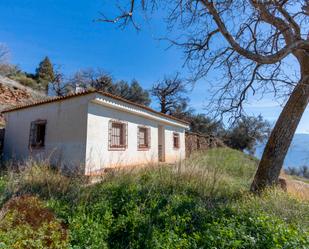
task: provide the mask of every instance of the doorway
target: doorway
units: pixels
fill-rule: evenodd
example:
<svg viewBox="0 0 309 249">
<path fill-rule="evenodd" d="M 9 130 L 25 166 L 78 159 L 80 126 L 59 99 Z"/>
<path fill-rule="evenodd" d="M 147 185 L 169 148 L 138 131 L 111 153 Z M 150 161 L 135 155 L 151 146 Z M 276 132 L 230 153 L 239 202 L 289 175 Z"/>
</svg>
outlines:
<svg viewBox="0 0 309 249">
<path fill-rule="evenodd" d="M 165 162 L 165 127 L 163 125 L 159 125 L 158 128 L 158 156 L 159 162 Z"/>
</svg>

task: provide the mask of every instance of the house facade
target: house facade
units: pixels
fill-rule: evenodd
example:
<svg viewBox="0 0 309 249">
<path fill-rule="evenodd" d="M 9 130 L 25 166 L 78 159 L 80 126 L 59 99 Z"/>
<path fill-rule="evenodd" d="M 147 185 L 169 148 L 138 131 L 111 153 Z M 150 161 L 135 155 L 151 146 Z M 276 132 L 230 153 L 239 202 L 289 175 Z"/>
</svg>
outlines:
<svg viewBox="0 0 309 249">
<path fill-rule="evenodd" d="M 186 122 L 153 110 L 107 93 L 95 91 L 88 91 L 64 97 L 60 97 L 5 111 L 6 129 L 4 143 L 4 159 L 26 160 L 30 158 L 50 160 L 52 164 L 60 165 L 71 171 L 81 171 L 87 175 L 96 174 L 107 168 L 162 162 L 172 163 L 185 158 L 185 130 L 189 128 Z"/>
</svg>

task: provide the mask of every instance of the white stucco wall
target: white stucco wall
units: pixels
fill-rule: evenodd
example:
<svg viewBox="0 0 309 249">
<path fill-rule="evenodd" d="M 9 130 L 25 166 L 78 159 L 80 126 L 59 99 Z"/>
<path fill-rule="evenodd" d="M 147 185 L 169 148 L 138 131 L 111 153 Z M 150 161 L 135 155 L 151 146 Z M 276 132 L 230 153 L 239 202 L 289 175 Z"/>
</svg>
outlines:
<svg viewBox="0 0 309 249">
<path fill-rule="evenodd" d="M 163 125 L 165 129 L 165 156 L 166 162 L 174 162 L 185 158 L 185 128 L 172 125 L 168 125 L 164 122 L 167 119 L 162 118 L 162 120 L 154 120 L 150 117 L 154 115 L 147 116 L 139 115 L 135 113 L 130 113 L 131 109 L 115 109 L 112 105 L 117 104 L 117 101 L 107 98 L 108 105 L 101 104 L 100 101 L 90 102 L 88 108 L 88 124 L 87 137 L 86 160 L 86 174 L 94 173 L 108 167 L 116 167 L 132 165 L 137 165 L 158 162 L 158 126 Z M 128 146 L 125 150 L 117 151 L 109 150 L 108 144 L 109 142 L 109 129 L 108 124 L 110 120 L 117 120 L 127 122 L 128 126 Z M 137 150 L 137 138 L 138 126 L 142 125 L 151 128 L 151 145 L 149 150 Z M 177 131 L 180 135 L 180 149 L 173 149 L 173 133 Z"/>
<path fill-rule="evenodd" d="M 89 99 L 93 98 L 93 94 L 89 94 L 60 101 L 48 103 L 7 113 L 5 115 L 6 121 L 6 127 L 4 147 L 4 151 L 5 159 L 9 159 L 26 160 L 30 158 L 43 159 L 49 158 L 54 163 L 61 161 L 62 166 L 70 167 L 73 171 L 78 167 L 83 168 L 85 162 L 87 122 L 87 111 Z M 30 123 L 38 119 L 43 119 L 47 120 L 45 139 L 45 149 L 29 150 L 29 145 Z"/>
<path fill-rule="evenodd" d="M 88 129 L 87 133 L 86 164 L 86 173 L 94 172 L 102 169 L 105 167 L 114 167 L 128 165 L 134 165 L 138 164 L 156 162 L 158 157 L 158 138 L 157 123 L 153 121 L 127 113 L 118 111 L 110 108 L 93 103 L 90 103 L 88 109 Z M 127 122 L 128 128 L 128 148 L 122 151 L 117 151 L 109 150 L 108 146 L 109 134 L 109 129 L 108 124 L 111 119 Z M 141 151 L 137 150 L 137 132 L 140 125 L 148 126 L 151 130 L 151 145 L 149 150 Z"/>
<path fill-rule="evenodd" d="M 4 146 L 4 154 L 6 159 L 26 160 L 30 158 L 43 159 L 50 158 L 53 163 L 61 162 L 61 165 L 68 167 L 72 170 L 81 169 L 87 174 L 101 170 L 104 168 L 133 165 L 137 165 L 158 162 L 158 127 L 164 127 L 165 161 L 171 163 L 185 158 L 185 125 L 174 120 L 142 108 L 131 105 L 97 93 L 92 93 L 76 97 L 74 97 L 60 101 L 48 103 L 6 113 L 5 117 L 7 121 Z M 128 126 L 128 146 L 126 150 L 120 151 L 113 151 L 108 149 L 108 124 L 111 119 L 127 122 Z M 29 150 L 29 139 L 31 122 L 39 119 L 47 121 L 45 139 L 45 149 Z M 151 131 L 151 145 L 149 150 L 138 150 L 137 143 L 137 138 L 138 126 L 148 126 Z M 180 148 L 176 150 L 173 146 L 173 133 L 177 131 L 180 135 Z"/>
<path fill-rule="evenodd" d="M 183 128 L 172 126 L 165 126 L 165 161 L 169 163 L 173 163 L 181 160 L 185 158 L 185 129 Z M 173 136 L 174 132 L 180 133 L 179 134 L 179 140 L 180 138 L 179 144 L 179 148 L 174 148 L 173 140 Z"/>
</svg>

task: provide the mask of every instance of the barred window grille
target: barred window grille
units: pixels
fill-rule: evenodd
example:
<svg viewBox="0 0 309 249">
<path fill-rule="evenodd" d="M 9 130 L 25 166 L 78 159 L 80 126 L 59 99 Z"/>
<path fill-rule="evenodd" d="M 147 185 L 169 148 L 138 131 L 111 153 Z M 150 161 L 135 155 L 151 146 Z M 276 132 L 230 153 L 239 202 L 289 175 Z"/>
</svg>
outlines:
<svg viewBox="0 0 309 249">
<path fill-rule="evenodd" d="M 148 127 L 138 127 L 138 139 L 137 137 L 138 144 L 138 148 L 141 149 L 148 149 L 150 148 L 151 140 L 150 142 L 151 137 L 150 128 Z"/>
<path fill-rule="evenodd" d="M 179 133 L 173 133 L 173 145 L 175 149 L 179 149 L 180 145 L 180 141 L 178 140 L 180 140 Z"/>
<path fill-rule="evenodd" d="M 117 121 L 110 121 L 109 126 L 109 148 L 112 149 L 125 149 L 127 146 L 127 125 L 128 124 Z"/>
<path fill-rule="evenodd" d="M 45 146 L 45 142 L 46 124 L 47 124 L 46 120 L 39 120 L 31 122 L 30 128 L 29 143 L 29 147 L 32 149 L 37 149 L 42 148 Z"/>
</svg>

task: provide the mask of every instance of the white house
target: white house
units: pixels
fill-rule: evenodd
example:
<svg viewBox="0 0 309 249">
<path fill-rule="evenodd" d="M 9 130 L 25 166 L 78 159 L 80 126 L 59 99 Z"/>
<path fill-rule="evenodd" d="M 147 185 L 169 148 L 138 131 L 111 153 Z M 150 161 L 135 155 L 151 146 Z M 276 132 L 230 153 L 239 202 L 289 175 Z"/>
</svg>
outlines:
<svg viewBox="0 0 309 249">
<path fill-rule="evenodd" d="M 82 170 L 86 175 L 95 174 L 107 168 L 132 165 L 138 165 L 160 161 L 171 163 L 185 158 L 185 131 L 188 127 L 188 123 L 168 115 L 163 114 L 146 107 L 107 93 L 95 91 L 87 91 L 31 104 L 4 111 L 6 126 L 4 146 L 4 159 L 26 160 L 30 158 L 49 159 L 54 163 L 71 170 Z"/>
</svg>

